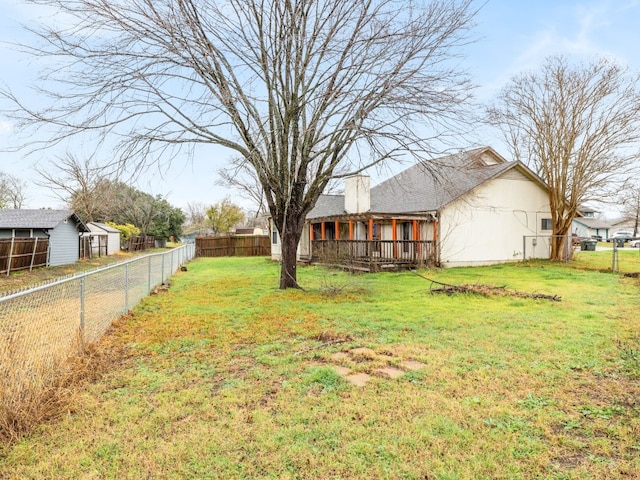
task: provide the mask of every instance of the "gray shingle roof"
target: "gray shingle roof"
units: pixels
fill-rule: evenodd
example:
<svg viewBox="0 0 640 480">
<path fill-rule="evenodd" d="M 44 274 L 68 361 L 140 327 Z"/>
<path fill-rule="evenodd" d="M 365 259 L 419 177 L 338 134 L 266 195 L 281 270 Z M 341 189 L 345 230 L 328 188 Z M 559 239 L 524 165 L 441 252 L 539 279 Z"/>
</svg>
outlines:
<svg viewBox="0 0 640 480">
<path fill-rule="evenodd" d="M 76 223 L 80 231 L 89 231 L 85 225 L 72 210 L 54 210 L 32 209 L 0 209 L 0 229 L 52 229 L 62 222 L 66 220 L 70 219 Z"/>
<path fill-rule="evenodd" d="M 573 220 L 591 229 L 607 229 L 612 228 L 611 224 L 607 221 L 597 218 L 584 217 L 580 217 Z"/>
<path fill-rule="evenodd" d="M 344 208 L 345 204 L 344 195 L 321 195 L 318 199 L 314 207 L 307 216 L 307 218 L 318 218 L 328 216 L 341 215 L 346 213 Z"/>
<path fill-rule="evenodd" d="M 508 162 L 488 146 L 419 163 L 372 188 L 371 193 L 371 213 L 413 213 L 437 211 L 490 179 L 500 175 L 513 168 L 519 168 L 541 183 L 540 179 L 519 162 Z M 307 217 L 311 219 L 344 214 L 344 195 L 322 195 Z M 491 161 L 487 162 L 488 157 Z"/>
</svg>

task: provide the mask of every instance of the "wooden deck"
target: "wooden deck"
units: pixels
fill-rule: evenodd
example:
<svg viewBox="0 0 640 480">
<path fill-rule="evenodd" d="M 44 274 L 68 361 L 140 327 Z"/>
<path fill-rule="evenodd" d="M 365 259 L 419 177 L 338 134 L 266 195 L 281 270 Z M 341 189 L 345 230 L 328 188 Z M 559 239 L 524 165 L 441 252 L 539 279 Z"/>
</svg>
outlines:
<svg viewBox="0 0 640 480">
<path fill-rule="evenodd" d="M 437 265 L 437 258 L 435 246 L 433 241 L 409 240 L 313 240 L 312 246 L 311 262 L 341 268 L 352 271 L 375 272 L 385 270 L 391 270 L 408 269 L 433 266 Z"/>
</svg>

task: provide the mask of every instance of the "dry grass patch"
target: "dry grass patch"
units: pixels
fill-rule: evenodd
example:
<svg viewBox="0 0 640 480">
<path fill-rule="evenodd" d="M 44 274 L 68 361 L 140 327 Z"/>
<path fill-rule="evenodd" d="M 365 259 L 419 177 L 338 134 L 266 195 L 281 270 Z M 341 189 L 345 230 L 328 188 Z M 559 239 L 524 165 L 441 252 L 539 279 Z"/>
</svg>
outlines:
<svg viewBox="0 0 640 480">
<path fill-rule="evenodd" d="M 0 442 L 10 444 L 16 441 L 36 427 L 59 418 L 64 414 L 74 411 L 75 398 L 82 386 L 99 378 L 103 373 L 112 369 L 114 365 L 123 358 L 123 348 L 119 345 L 110 345 L 106 341 L 99 345 L 93 344 L 82 346 L 80 340 L 76 337 L 74 352 L 63 359 L 56 359 L 53 364 L 47 363 L 31 364 L 29 375 L 22 372 L 18 375 L 9 376 L 9 372 L 5 371 L 1 382 L 3 387 L 0 391 Z"/>
</svg>

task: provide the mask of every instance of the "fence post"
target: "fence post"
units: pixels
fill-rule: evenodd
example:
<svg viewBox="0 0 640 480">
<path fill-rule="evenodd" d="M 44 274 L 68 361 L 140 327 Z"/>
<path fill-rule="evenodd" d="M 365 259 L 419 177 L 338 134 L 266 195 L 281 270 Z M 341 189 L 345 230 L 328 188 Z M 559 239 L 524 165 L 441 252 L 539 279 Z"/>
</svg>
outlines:
<svg viewBox="0 0 640 480">
<path fill-rule="evenodd" d="M 15 238 L 13 235 L 11 238 L 11 244 L 9 252 L 9 254 L 7 262 L 7 274 L 5 275 L 9 276 L 11 269 L 12 263 L 12 259 L 14 247 Z"/>
<path fill-rule="evenodd" d="M 37 235 L 34 239 L 34 244 L 31 261 L 29 269 L 29 271 L 32 271 L 36 253 L 37 249 L 38 238 Z"/>
<path fill-rule="evenodd" d="M 167 254 L 162 254 L 161 257 L 162 264 L 161 269 L 161 283 L 163 283 L 165 279 L 165 265 L 164 267 L 165 261 L 165 255 Z"/>
<path fill-rule="evenodd" d="M 85 340 L 85 284 L 86 276 L 82 276 L 80 279 L 80 331 L 81 343 L 84 344 Z"/>
<path fill-rule="evenodd" d="M 129 298 L 129 263 L 126 263 L 125 266 L 125 313 L 128 312 Z"/>
</svg>

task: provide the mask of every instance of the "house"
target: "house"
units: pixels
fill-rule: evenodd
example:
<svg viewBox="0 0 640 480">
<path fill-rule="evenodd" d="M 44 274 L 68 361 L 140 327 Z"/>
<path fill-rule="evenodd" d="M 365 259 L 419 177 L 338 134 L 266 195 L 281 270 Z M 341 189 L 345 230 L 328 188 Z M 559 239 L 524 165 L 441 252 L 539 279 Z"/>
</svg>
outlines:
<svg viewBox="0 0 640 480">
<path fill-rule="evenodd" d="M 358 264 L 369 270 L 393 266 L 440 265 L 445 267 L 483 265 L 533 258 L 549 258 L 552 228 L 547 185 L 521 162 L 509 162 L 490 147 L 484 147 L 417 164 L 372 188 L 369 177 L 360 175 L 346 178 L 345 195 L 322 195 L 308 215 L 298 251 L 300 260 Z M 279 235 L 275 230 L 272 239 L 272 258 L 280 259 Z"/>
<path fill-rule="evenodd" d="M 618 231 L 630 232 L 634 238 L 640 236 L 640 228 L 636 219 L 632 218 L 621 218 L 611 222 L 611 236 L 615 235 Z"/>
<path fill-rule="evenodd" d="M 93 255 L 112 255 L 120 251 L 121 232 L 115 228 L 100 222 L 89 222 L 86 224 L 90 231 L 82 235 L 91 238 L 91 247 Z"/>
<path fill-rule="evenodd" d="M 48 265 L 52 266 L 73 263 L 79 259 L 80 235 L 90 230 L 72 210 L 47 210 L 41 209 L 37 210 L 21 209 L 0 209 L 0 239 L 15 238 L 45 238 L 49 239 Z"/>
<path fill-rule="evenodd" d="M 580 215 L 573 220 L 572 225 L 572 233 L 581 238 L 598 238 L 604 240 L 610 238 L 611 223 L 596 217 L 597 211 L 590 207 L 586 206 L 580 206 L 579 211 Z"/>
</svg>

